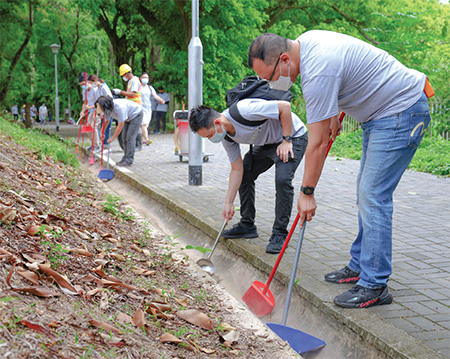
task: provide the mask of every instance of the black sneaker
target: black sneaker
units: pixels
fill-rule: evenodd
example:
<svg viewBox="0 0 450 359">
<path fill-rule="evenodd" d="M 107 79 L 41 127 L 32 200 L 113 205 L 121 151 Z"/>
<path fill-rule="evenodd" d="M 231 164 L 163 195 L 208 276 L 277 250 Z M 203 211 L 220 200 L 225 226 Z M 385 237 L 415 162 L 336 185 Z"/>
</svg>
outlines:
<svg viewBox="0 0 450 359">
<path fill-rule="evenodd" d="M 240 222 L 236 223 L 233 227 L 229 229 L 224 231 L 222 235 L 225 238 L 231 239 L 238 238 L 254 238 L 258 237 L 258 233 L 255 225 L 251 226 L 247 226 L 243 224 Z"/>
<path fill-rule="evenodd" d="M 336 283 L 353 283 L 351 284 L 358 282 L 360 273 L 352 270 L 347 266 L 337 271 L 334 271 L 329 273 L 324 276 L 326 281 Z"/>
<path fill-rule="evenodd" d="M 125 162 L 126 161 L 121 161 L 117 163 L 117 166 L 123 167 L 127 167 L 131 166 L 131 163 Z"/>
<path fill-rule="evenodd" d="M 393 297 L 389 291 L 387 286 L 382 288 L 376 289 L 371 289 L 363 287 L 359 285 L 355 285 L 353 288 L 339 295 L 334 298 L 334 303 L 339 306 L 346 308 L 366 308 L 374 306 L 388 304 L 392 303 Z"/>
<path fill-rule="evenodd" d="M 278 234 L 272 234 L 269 243 L 266 248 L 266 253 L 275 254 L 279 254 L 283 246 L 287 236 L 286 235 Z"/>
</svg>

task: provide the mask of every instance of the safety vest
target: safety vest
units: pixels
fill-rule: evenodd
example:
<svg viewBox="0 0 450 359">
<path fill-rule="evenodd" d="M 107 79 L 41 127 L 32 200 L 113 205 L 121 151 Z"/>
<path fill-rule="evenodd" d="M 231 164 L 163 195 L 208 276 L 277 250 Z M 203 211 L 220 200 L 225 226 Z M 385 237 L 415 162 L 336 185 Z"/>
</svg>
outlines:
<svg viewBox="0 0 450 359">
<path fill-rule="evenodd" d="M 139 80 L 135 75 L 131 81 L 128 81 L 127 88 L 127 92 L 130 92 L 131 84 L 132 80 L 137 79 L 138 79 L 139 83 L 138 91 L 133 95 L 135 96 L 126 96 L 126 98 L 142 106 L 142 101 L 141 88 L 141 84 Z"/>
</svg>

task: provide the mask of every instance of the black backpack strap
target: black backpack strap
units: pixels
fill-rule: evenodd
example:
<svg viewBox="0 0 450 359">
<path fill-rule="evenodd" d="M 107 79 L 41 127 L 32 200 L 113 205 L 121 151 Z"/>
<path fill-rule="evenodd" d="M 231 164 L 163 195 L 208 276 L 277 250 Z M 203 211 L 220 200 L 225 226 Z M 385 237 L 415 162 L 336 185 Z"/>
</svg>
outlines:
<svg viewBox="0 0 450 359">
<path fill-rule="evenodd" d="M 235 142 L 230 136 L 226 135 L 224 139 L 229 142 Z"/>
<path fill-rule="evenodd" d="M 237 102 L 234 103 L 234 104 L 230 106 L 229 110 L 230 114 L 234 120 L 243 125 L 254 127 L 260 126 L 261 125 L 266 122 L 266 120 L 254 121 L 250 121 L 243 118 L 240 113 L 237 107 Z"/>
</svg>

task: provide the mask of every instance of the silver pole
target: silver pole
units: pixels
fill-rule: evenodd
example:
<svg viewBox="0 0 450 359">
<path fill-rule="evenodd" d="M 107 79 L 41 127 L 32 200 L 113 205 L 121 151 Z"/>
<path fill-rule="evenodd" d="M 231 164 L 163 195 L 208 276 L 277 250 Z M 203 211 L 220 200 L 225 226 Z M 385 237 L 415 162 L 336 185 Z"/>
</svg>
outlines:
<svg viewBox="0 0 450 359">
<path fill-rule="evenodd" d="M 59 107 L 58 88 L 57 67 L 57 55 L 55 52 L 55 93 L 56 91 L 55 98 L 55 115 L 56 127 L 56 131 L 59 131 Z"/>
<path fill-rule="evenodd" d="M 201 41 L 199 37 L 199 0 L 192 0 L 192 36 L 189 44 L 188 51 L 188 104 L 189 110 L 192 110 L 195 106 L 202 105 L 202 88 L 203 62 L 202 58 L 203 50 Z M 202 148 L 203 140 L 200 136 L 189 130 L 189 185 L 202 185 Z"/>
</svg>

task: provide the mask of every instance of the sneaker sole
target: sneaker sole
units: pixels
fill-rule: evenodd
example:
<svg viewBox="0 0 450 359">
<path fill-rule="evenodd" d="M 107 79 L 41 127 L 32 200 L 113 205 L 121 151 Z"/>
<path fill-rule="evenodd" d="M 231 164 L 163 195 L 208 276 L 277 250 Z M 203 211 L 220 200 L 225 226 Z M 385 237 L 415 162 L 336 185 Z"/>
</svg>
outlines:
<svg viewBox="0 0 450 359">
<path fill-rule="evenodd" d="M 359 276 L 357 277 L 353 277 L 338 279 L 340 280 L 334 279 L 330 279 L 326 277 L 325 278 L 326 281 L 328 282 L 340 284 L 355 284 L 359 281 L 360 277 Z"/>
<path fill-rule="evenodd" d="M 384 305 L 391 304 L 393 300 L 393 295 L 389 292 L 388 291 L 388 295 L 384 297 L 379 297 L 360 303 L 350 303 L 342 302 L 344 303 L 339 303 L 335 300 L 336 298 L 333 300 L 334 304 L 346 308 L 367 308 L 380 305 Z"/>
<path fill-rule="evenodd" d="M 266 249 L 266 253 L 271 254 L 278 254 L 281 252 L 281 248 L 280 250 L 270 250 Z"/>
<path fill-rule="evenodd" d="M 256 238 L 260 235 L 256 232 L 255 233 L 243 234 L 232 235 L 228 235 L 222 234 L 223 237 L 227 239 L 247 238 Z"/>
</svg>

